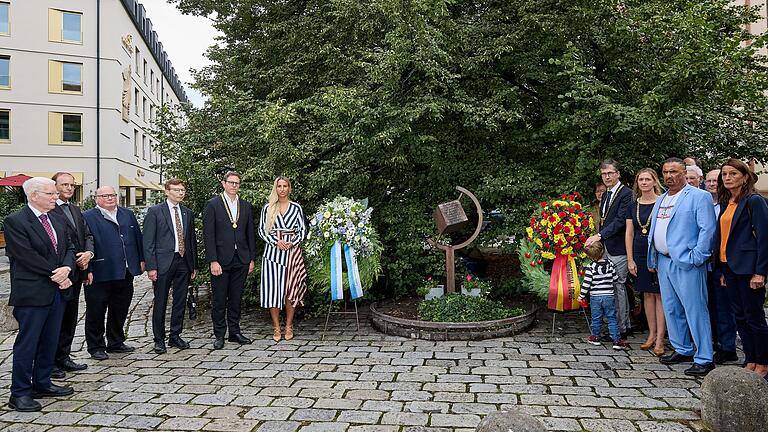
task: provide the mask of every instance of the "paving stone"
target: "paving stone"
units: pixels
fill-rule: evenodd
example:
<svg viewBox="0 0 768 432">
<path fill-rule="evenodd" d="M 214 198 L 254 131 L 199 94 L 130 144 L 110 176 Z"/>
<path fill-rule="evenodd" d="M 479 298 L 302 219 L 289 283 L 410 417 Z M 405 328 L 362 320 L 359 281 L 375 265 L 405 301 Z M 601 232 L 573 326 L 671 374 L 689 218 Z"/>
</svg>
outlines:
<svg viewBox="0 0 768 432">
<path fill-rule="evenodd" d="M 219 432 L 249 432 L 255 428 L 259 424 L 259 420 L 237 419 L 222 419 L 213 419 L 203 427 L 203 430 Z"/>
<path fill-rule="evenodd" d="M 526 405 L 567 405 L 566 401 L 564 397 L 559 395 L 528 395 L 524 394 L 520 396 L 520 403 Z"/>
<path fill-rule="evenodd" d="M 247 412 L 243 417 L 247 419 L 270 420 L 287 420 L 293 411 L 293 409 L 285 407 L 254 407 Z"/>
<path fill-rule="evenodd" d="M 648 413 L 652 418 L 662 420 L 700 420 L 700 415 L 696 412 L 692 411 L 680 410 L 649 410 Z"/>
<path fill-rule="evenodd" d="M 202 415 L 209 407 L 204 405 L 176 404 L 171 404 L 159 411 L 158 415 L 166 416 L 171 417 L 198 417 Z"/>
<path fill-rule="evenodd" d="M 474 403 L 455 403 L 451 405 L 451 413 L 458 414 L 474 414 L 485 415 L 489 413 L 493 412 L 497 410 L 496 406 L 492 404 Z"/>
<path fill-rule="evenodd" d="M 331 421 L 335 419 L 337 414 L 336 410 L 319 409 L 309 408 L 303 408 L 295 410 L 290 418 L 291 420 L 316 422 L 317 421 L 321 422 L 324 421 Z"/>
<path fill-rule="evenodd" d="M 593 432 L 634 432 L 638 429 L 629 420 L 611 419 L 585 419 L 580 422 L 584 429 Z"/>
<path fill-rule="evenodd" d="M 224 407 L 218 406 L 209 409 L 205 412 L 204 416 L 209 418 L 222 419 L 239 419 L 246 410 L 242 408 L 234 406 L 226 406 Z"/>
<path fill-rule="evenodd" d="M 316 422 L 302 427 L 300 430 L 302 432 L 342 432 L 346 431 L 349 426 L 349 423 L 335 422 Z"/>
<path fill-rule="evenodd" d="M 566 399 L 569 405 L 575 406 L 588 407 L 615 407 L 615 404 L 613 400 L 609 398 L 599 398 L 591 396 L 567 395 Z"/>
<path fill-rule="evenodd" d="M 23 423 L 29 423 L 42 416 L 44 414 L 40 412 L 24 412 L 10 411 L 0 415 L 0 421 L 12 423 L 20 422 Z"/>
<path fill-rule="evenodd" d="M 76 423 L 88 415 L 84 413 L 62 412 L 48 412 L 39 417 L 38 416 L 33 422 L 37 424 L 54 425 L 71 425 Z"/>
<path fill-rule="evenodd" d="M 388 412 L 383 414 L 381 421 L 382 424 L 403 425 L 405 426 L 410 425 L 427 425 L 429 418 L 429 414 L 406 412 Z"/>
<path fill-rule="evenodd" d="M 405 411 L 411 412 L 422 413 L 449 413 L 450 407 L 449 403 L 435 402 L 414 401 L 406 403 L 405 407 Z"/>
<path fill-rule="evenodd" d="M 556 431 L 582 431 L 581 426 L 578 421 L 574 419 L 564 418 L 540 417 L 539 419 L 544 425 L 547 430 Z"/>
<path fill-rule="evenodd" d="M 377 424 L 383 413 L 374 411 L 343 411 L 338 415 L 337 421 L 350 423 L 357 424 Z"/>
<path fill-rule="evenodd" d="M 126 417 L 124 415 L 104 414 L 93 414 L 83 419 L 78 423 L 82 425 L 103 426 L 115 426 Z"/>
<path fill-rule="evenodd" d="M 267 421 L 262 423 L 257 430 L 259 432 L 292 432 L 298 430 L 301 425 L 301 423 L 293 421 Z"/>
<path fill-rule="evenodd" d="M 202 418 L 176 417 L 167 420 L 160 424 L 156 429 L 167 430 L 195 430 L 193 431 L 201 430 L 206 424 L 210 422 L 210 419 Z"/>
<path fill-rule="evenodd" d="M 157 427 L 164 419 L 159 417 L 143 416 L 139 415 L 130 415 L 124 419 L 119 423 L 115 426 L 124 427 L 134 429 L 153 429 Z"/>
<path fill-rule="evenodd" d="M 652 422 L 642 421 L 637 423 L 639 427 L 641 432 L 690 432 L 692 429 L 686 426 L 682 425 L 678 423 L 668 422 Z"/>
<path fill-rule="evenodd" d="M 480 416 L 467 414 L 431 414 L 430 425 L 440 427 L 476 427 L 480 421 Z"/>
<path fill-rule="evenodd" d="M 639 408 L 643 409 L 654 408 L 666 407 L 667 405 L 665 402 L 650 398 L 646 397 L 614 397 L 612 398 L 618 407 L 629 408 Z"/>
</svg>

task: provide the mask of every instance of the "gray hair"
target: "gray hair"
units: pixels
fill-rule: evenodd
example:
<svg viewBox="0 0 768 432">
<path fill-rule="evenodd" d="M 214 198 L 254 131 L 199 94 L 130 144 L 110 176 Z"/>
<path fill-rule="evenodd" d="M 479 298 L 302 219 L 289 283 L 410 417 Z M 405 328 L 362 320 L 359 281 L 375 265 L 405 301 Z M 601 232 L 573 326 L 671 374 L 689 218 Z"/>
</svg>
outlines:
<svg viewBox="0 0 768 432">
<path fill-rule="evenodd" d="M 24 182 L 22 185 L 24 192 L 29 199 L 31 195 L 34 192 L 42 190 L 42 188 L 48 185 L 55 186 L 56 182 L 50 178 L 44 177 L 32 177 Z"/>
<path fill-rule="evenodd" d="M 694 172 L 699 178 L 703 177 L 703 174 L 702 169 L 695 165 L 688 165 L 687 167 L 686 165 L 686 170 L 690 172 Z"/>
</svg>

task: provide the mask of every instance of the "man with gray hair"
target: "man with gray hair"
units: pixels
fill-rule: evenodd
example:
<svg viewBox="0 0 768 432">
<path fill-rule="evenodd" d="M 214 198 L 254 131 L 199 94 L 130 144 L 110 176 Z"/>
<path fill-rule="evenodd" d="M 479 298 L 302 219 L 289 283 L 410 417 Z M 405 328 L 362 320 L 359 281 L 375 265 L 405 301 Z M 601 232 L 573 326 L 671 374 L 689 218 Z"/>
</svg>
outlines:
<svg viewBox="0 0 768 432">
<path fill-rule="evenodd" d="M 701 169 L 696 165 L 686 165 L 686 174 L 685 178 L 687 183 L 693 187 L 700 188 L 702 184 L 703 178 L 703 173 Z"/>
<path fill-rule="evenodd" d="M 55 385 L 50 381 L 65 303 L 70 294 L 71 281 L 68 276 L 75 267 L 74 250 L 67 221 L 49 212 L 55 208 L 58 194 L 53 180 L 41 177 L 33 177 L 22 185 L 28 201 L 28 205 L 6 217 L 4 223 L 7 255 L 10 261 L 11 290 L 9 304 L 14 307 L 13 314 L 19 325 L 19 330 L 14 343 L 13 354 L 11 393 L 8 404 L 11 409 L 24 412 L 41 411 L 42 405 L 34 399 L 46 397 L 70 395 L 74 392 L 73 388 Z"/>
</svg>

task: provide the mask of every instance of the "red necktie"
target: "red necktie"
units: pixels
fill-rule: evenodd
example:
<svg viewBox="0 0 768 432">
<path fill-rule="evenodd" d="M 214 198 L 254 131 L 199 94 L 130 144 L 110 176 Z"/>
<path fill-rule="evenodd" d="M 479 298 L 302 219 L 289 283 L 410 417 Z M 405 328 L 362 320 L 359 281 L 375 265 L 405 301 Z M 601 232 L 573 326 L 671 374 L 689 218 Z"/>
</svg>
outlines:
<svg viewBox="0 0 768 432">
<path fill-rule="evenodd" d="M 53 248 L 56 254 L 58 254 L 57 245 L 56 239 L 53 232 L 53 229 L 49 221 L 47 214 L 41 214 L 39 217 L 46 232 L 48 236 L 51 241 Z"/>
</svg>

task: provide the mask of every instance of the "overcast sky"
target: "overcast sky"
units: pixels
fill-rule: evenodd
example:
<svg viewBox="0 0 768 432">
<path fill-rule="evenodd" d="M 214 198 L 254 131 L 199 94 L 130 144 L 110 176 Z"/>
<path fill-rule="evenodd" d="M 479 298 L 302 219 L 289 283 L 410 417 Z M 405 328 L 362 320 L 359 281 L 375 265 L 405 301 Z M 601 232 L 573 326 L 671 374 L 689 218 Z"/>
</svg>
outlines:
<svg viewBox="0 0 768 432">
<path fill-rule="evenodd" d="M 215 43 L 214 39 L 217 33 L 209 19 L 181 14 L 175 6 L 167 3 L 167 0 L 140 0 L 147 12 L 147 16 L 152 22 L 153 26 L 179 77 L 191 102 L 196 106 L 202 106 L 203 99 L 200 93 L 190 87 L 189 83 L 193 81 L 190 69 L 199 69 L 209 63 L 204 54 L 209 46 Z"/>
</svg>

